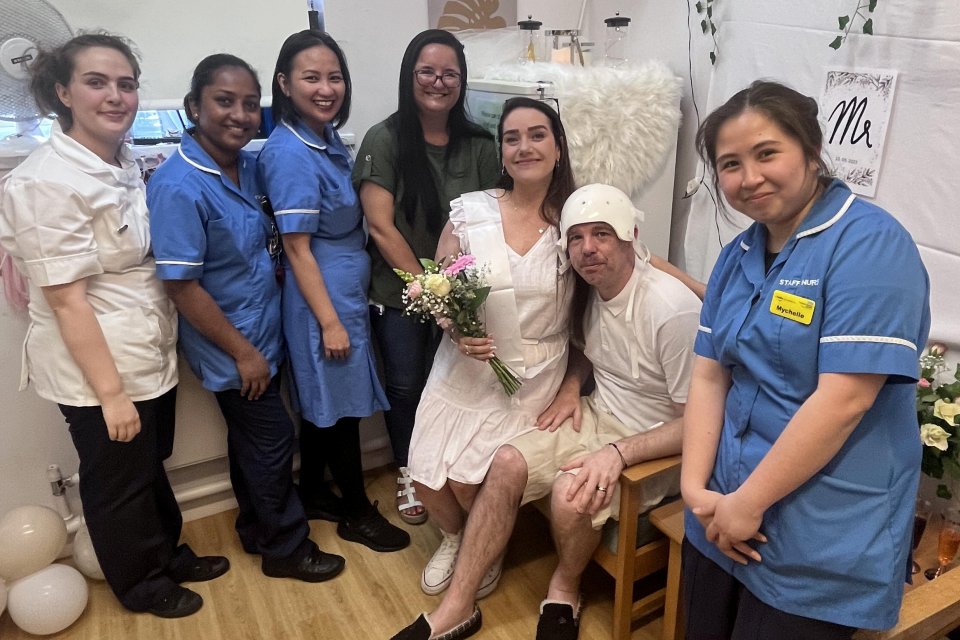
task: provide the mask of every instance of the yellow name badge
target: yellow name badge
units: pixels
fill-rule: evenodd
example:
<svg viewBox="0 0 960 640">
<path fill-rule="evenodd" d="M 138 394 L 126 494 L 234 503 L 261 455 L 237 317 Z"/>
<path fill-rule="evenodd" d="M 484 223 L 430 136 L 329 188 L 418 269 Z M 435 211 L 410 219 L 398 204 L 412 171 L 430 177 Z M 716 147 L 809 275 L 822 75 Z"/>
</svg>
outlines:
<svg viewBox="0 0 960 640">
<path fill-rule="evenodd" d="M 805 325 L 809 325 L 813 317 L 815 306 L 815 301 L 778 290 L 775 290 L 772 297 L 770 311 L 772 314 L 798 322 Z"/>
</svg>

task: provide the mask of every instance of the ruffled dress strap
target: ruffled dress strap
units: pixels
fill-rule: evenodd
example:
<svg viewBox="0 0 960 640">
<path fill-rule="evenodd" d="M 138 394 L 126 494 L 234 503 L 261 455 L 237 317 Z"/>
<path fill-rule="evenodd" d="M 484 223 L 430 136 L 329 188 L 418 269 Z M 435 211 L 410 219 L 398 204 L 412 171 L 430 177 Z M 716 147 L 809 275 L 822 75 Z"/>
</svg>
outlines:
<svg viewBox="0 0 960 640">
<path fill-rule="evenodd" d="M 483 312 L 486 331 L 496 337 L 499 358 L 522 376 L 525 368 L 514 284 L 510 261 L 504 236 L 498 200 L 492 191 L 478 191 L 464 194 L 460 197 L 456 215 L 451 213 L 454 229 L 461 241 L 461 247 L 466 251 L 468 247 L 486 269 L 487 281 L 491 289 L 484 304 Z M 458 204 L 456 199 L 451 205 Z"/>
</svg>

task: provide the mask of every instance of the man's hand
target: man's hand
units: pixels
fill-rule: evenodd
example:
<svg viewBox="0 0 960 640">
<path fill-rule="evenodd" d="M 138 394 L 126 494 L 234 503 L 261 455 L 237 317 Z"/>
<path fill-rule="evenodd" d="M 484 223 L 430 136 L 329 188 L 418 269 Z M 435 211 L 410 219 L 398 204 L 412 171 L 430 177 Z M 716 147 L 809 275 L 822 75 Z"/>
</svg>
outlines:
<svg viewBox="0 0 960 640">
<path fill-rule="evenodd" d="M 569 484 L 566 495 L 567 500 L 575 503 L 579 513 L 593 515 L 610 503 L 620 475 L 624 467 L 619 454 L 610 446 L 603 446 L 600 450 L 575 458 L 559 468 L 563 472 L 580 469 L 575 478 Z"/>
<path fill-rule="evenodd" d="M 579 393 L 577 390 L 565 391 L 561 388 L 554 400 L 538 417 L 536 425 L 539 430 L 555 431 L 568 419 L 572 418 L 572 427 L 576 432 L 580 432 L 582 416 Z"/>
</svg>

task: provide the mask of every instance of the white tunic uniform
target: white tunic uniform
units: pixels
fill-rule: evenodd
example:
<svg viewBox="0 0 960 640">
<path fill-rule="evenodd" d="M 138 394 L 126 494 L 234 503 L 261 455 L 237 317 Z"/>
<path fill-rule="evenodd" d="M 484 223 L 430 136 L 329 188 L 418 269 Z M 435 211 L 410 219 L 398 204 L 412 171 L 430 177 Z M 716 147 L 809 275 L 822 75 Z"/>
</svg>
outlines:
<svg viewBox="0 0 960 640">
<path fill-rule="evenodd" d="M 519 323 L 521 349 L 525 371 L 523 385 L 512 398 L 505 393 L 488 363 L 475 360 L 462 354 L 450 340 L 444 340 L 439 348 L 418 409 L 411 443 L 409 466 L 412 478 L 438 491 L 448 479 L 475 485 L 482 481 L 498 446 L 519 434 L 535 428 L 536 419 L 554 398 L 566 371 L 570 300 L 573 288 L 571 273 L 560 275 L 557 247 L 558 233 L 551 225 L 523 257 L 506 246 Z M 467 232 L 468 220 L 480 215 L 495 221 L 502 231 L 498 201 L 490 192 L 478 192 L 453 201 L 450 219 L 463 251 L 473 253 L 479 266 L 490 260 L 478 247 L 471 249 Z M 497 311 L 487 306 L 488 313 Z"/>
<path fill-rule="evenodd" d="M 50 138 L 0 183 L 0 241 L 30 282 L 30 323 L 24 345 L 21 390 L 30 383 L 41 397 L 69 406 L 95 406 L 101 403 L 65 345 L 56 318 L 39 288 L 86 280 L 86 298 L 94 310 L 128 396 L 135 402 L 160 397 L 177 383 L 176 354 L 176 313 L 155 273 L 143 185 L 137 165 L 125 147 L 118 156 L 122 167 L 111 166 L 67 135 L 54 122 Z"/>
</svg>

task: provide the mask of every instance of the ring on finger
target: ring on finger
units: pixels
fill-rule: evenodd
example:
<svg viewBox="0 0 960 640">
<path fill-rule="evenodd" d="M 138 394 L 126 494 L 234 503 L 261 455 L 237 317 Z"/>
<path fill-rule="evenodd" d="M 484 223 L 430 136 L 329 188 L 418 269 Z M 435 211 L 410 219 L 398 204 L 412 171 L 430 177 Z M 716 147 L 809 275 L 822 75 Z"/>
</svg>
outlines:
<svg viewBox="0 0 960 640">
<path fill-rule="evenodd" d="M 465 353 L 469 355 L 471 352 L 470 346 L 466 344 L 465 349 Z"/>
<path fill-rule="evenodd" d="M 596 489 L 598 492 L 605 493 L 607 492 L 607 489 L 605 487 L 598 485 Z"/>
</svg>

